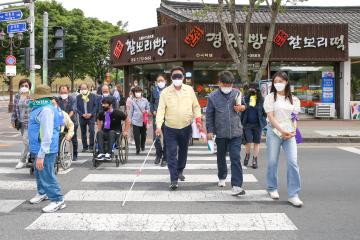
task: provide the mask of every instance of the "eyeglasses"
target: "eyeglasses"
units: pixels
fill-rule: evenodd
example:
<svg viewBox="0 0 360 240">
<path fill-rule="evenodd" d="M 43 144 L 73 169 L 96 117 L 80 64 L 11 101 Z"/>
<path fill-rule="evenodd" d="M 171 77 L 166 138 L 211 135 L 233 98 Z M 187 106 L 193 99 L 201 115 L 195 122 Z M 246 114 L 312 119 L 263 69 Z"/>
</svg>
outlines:
<svg viewBox="0 0 360 240">
<path fill-rule="evenodd" d="M 173 74 L 171 77 L 172 80 L 183 79 L 184 77 L 184 75 L 182 74 Z"/>
</svg>

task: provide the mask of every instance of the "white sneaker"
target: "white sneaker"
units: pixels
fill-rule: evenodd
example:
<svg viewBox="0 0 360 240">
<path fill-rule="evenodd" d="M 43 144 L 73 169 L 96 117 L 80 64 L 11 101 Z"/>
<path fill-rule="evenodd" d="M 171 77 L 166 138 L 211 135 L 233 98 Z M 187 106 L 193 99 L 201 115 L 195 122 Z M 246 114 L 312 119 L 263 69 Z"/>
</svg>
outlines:
<svg viewBox="0 0 360 240">
<path fill-rule="evenodd" d="M 226 180 L 224 179 L 220 179 L 218 183 L 218 187 L 225 187 L 226 185 Z"/>
<path fill-rule="evenodd" d="M 293 206 L 297 207 L 301 207 L 303 206 L 303 202 L 300 200 L 298 196 L 294 196 L 296 197 L 289 198 L 288 200 Z"/>
<path fill-rule="evenodd" d="M 244 195 L 245 193 L 244 189 L 240 187 L 236 186 L 234 186 L 232 187 L 232 191 L 231 195 L 234 196 Z"/>
<path fill-rule="evenodd" d="M 273 199 L 276 200 L 280 199 L 279 198 L 279 194 L 277 190 L 273 191 L 270 192 L 268 191 L 269 196 Z"/>
<path fill-rule="evenodd" d="M 111 154 L 107 153 L 106 152 L 104 160 L 109 161 L 111 160 Z"/>
<path fill-rule="evenodd" d="M 18 163 L 15 168 L 18 169 L 24 168 L 26 164 L 22 162 L 18 162 Z"/>
<path fill-rule="evenodd" d="M 105 160 L 104 159 L 104 156 L 106 155 L 103 154 L 98 154 L 96 158 L 96 160 L 101 161 Z"/>
<path fill-rule="evenodd" d="M 38 193 L 37 192 L 36 197 L 35 195 L 32 199 L 31 198 L 29 202 L 32 204 L 37 204 L 48 199 L 48 197 L 44 194 L 45 195 L 41 195 Z"/>
<path fill-rule="evenodd" d="M 42 212 L 47 213 L 52 213 L 62 209 L 66 207 L 66 205 L 63 199 L 62 201 L 54 202 L 52 202 L 47 206 L 42 209 Z"/>
</svg>

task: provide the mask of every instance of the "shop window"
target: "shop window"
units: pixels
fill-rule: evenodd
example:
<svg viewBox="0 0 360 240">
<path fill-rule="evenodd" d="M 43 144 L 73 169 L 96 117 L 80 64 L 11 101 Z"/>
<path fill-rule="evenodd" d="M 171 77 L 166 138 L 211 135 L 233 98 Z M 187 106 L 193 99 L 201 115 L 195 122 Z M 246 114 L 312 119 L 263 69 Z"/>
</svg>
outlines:
<svg viewBox="0 0 360 240">
<path fill-rule="evenodd" d="M 354 101 L 360 101 L 360 59 L 353 59 L 351 62 L 351 100 Z"/>
</svg>

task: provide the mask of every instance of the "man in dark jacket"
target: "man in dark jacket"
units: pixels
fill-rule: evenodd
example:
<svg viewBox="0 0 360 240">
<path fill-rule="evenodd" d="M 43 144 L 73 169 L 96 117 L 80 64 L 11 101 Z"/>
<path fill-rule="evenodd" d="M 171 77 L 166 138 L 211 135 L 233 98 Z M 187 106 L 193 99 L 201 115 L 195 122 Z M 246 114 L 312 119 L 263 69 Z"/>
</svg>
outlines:
<svg viewBox="0 0 360 240">
<path fill-rule="evenodd" d="M 150 109 L 153 116 L 153 128 L 154 132 L 153 137 L 154 135 L 154 141 L 156 139 L 155 145 L 156 149 L 156 155 L 155 164 L 159 164 L 161 159 L 162 159 L 161 163 L 161 167 L 165 167 L 167 163 L 166 158 L 166 145 L 164 140 L 163 143 L 163 147 L 162 147 L 160 138 L 157 138 L 155 133 L 156 127 L 156 115 L 159 103 L 160 95 L 163 89 L 165 89 L 166 85 L 166 81 L 164 75 L 160 74 L 159 74 L 156 79 L 156 86 L 153 88 L 150 100 Z M 162 131 L 164 131 L 164 126 L 162 126 Z"/>
<path fill-rule="evenodd" d="M 69 88 L 67 85 L 63 85 L 59 87 L 59 91 L 60 97 L 58 98 L 59 106 L 63 111 L 67 113 L 74 124 L 74 134 L 72 138 L 73 150 L 73 159 L 71 160 L 75 161 L 77 160 L 78 152 L 78 144 L 77 135 L 78 123 L 76 109 L 76 99 L 73 97 L 69 96 Z"/>
<path fill-rule="evenodd" d="M 214 134 L 216 135 L 217 153 L 218 176 L 219 180 L 218 186 L 224 188 L 227 176 L 226 152 L 228 148 L 231 162 L 231 175 L 232 195 L 236 196 L 246 194 L 242 187 L 243 181 L 243 177 L 242 168 L 240 160 L 240 154 L 243 131 L 241 121 L 241 116 L 240 112 L 244 111 L 246 107 L 238 89 L 232 89 L 235 79 L 232 73 L 228 71 L 219 72 L 219 89 L 210 94 L 206 111 L 206 126 L 208 134 L 208 139 L 213 139 Z"/>
<path fill-rule="evenodd" d="M 92 93 L 88 90 L 88 86 L 84 83 L 80 87 L 80 93 L 77 97 L 77 105 L 76 110 L 79 116 L 79 120 L 81 131 L 81 135 L 83 147 L 83 152 L 89 151 L 93 151 L 94 144 L 95 126 L 96 115 L 97 107 L 97 102 L 96 95 Z M 87 141 L 87 127 L 88 125 L 90 138 L 89 140 L 90 148 Z"/>
</svg>

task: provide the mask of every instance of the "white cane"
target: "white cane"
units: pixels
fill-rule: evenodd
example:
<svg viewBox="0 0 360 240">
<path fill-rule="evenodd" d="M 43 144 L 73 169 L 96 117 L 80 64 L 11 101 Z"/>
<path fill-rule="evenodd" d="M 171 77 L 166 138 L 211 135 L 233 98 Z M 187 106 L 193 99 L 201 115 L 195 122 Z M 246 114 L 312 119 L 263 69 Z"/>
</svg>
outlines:
<svg viewBox="0 0 360 240">
<path fill-rule="evenodd" d="M 145 159 L 140 168 L 136 173 L 136 175 L 131 186 L 129 190 L 126 194 L 122 204 L 122 206 L 123 208 L 127 200 L 128 195 L 129 195 L 133 188 L 136 182 L 137 178 L 141 175 L 142 169 L 143 169 L 150 154 L 158 137 L 156 137 L 152 144 L 150 149 Z"/>
</svg>

